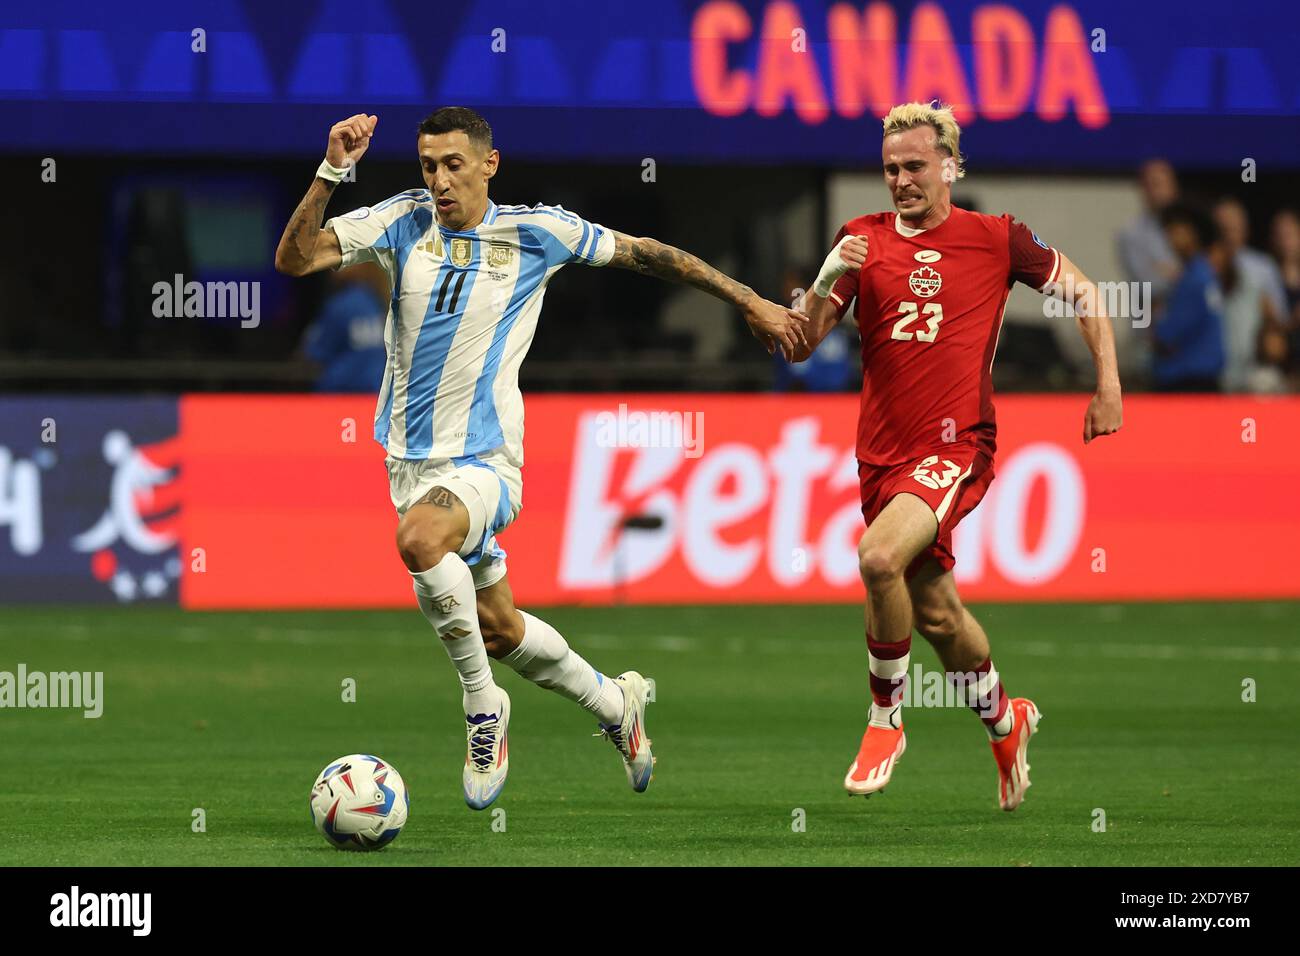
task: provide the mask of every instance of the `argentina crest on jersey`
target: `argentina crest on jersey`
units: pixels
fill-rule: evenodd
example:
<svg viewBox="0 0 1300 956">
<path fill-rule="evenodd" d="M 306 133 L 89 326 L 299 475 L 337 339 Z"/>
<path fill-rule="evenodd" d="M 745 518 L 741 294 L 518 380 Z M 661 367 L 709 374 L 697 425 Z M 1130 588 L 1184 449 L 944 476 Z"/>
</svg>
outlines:
<svg viewBox="0 0 1300 956">
<path fill-rule="evenodd" d="M 489 244 L 486 260 L 488 266 L 492 268 L 502 268 L 510 264 L 513 258 L 514 250 L 508 243 L 492 240 Z"/>
</svg>

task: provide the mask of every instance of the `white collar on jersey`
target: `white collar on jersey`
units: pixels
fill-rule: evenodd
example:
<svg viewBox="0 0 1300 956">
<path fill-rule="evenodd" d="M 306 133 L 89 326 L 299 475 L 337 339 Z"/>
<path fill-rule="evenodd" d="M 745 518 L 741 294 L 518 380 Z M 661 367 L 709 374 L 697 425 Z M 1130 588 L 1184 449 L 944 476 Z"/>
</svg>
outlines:
<svg viewBox="0 0 1300 956">
<path fill-rule="evenodd" d="M 928 230 L 921 228 L 914 228 L 902 224 L 901 216 L 896 215 L 894 225 L 897 233 L 904 237 L 911 238 L 919 235 Z"/>
</svg>

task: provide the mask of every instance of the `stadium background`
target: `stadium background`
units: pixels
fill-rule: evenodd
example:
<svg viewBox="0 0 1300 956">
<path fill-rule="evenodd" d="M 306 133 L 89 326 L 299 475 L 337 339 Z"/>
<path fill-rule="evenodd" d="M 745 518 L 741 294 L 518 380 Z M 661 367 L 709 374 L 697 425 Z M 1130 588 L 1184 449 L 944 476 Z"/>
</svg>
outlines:
<svg viewBox="0 0 1300 956">
<path fill-rule="evenodd" d="M 437 105 L 475 105 L 491 121 L 504 161 L 491 193 L 498 202 L 559 203 L 596 222 L 680 245 L 779 302 L 810 281 L 838 225 L 863 211 L 891 208 L 878 173 L 879 117 L 892 102 L 937 97 L 956 104 L 969 165 L 957 202 L 1022 219 L 1099 281 L 1129 282 L 1116 238 L 1144 212 L 1135 173 L 1145 159 L 1168 158 L 1186 199 L 1237 198 L 1250 216 L 1250 245 L 1270 251 L 1274 213 L 1300 202 L 1300 15 L 1285 3 L 1250 13 L 1220 2 L 910 3 L 663 2 L 655 5 L 469 2 L 437 8 L 406 0 L 262 5 L 232 1 L 9 5 L 0 16 L 0 172 L 8 186 L 0 244 L 0 615 L 6 667 L 24 655 L 133 673 L 139 727 L 183 707 L 175 677 L 216 667 L 186 642 L 219 641 L 232 656 L 222 688 L 240 696 L 275 686 L 304 714 L 310 679 L 336 680 L 322 661 L 293 656 L 319 632 L 330 651 L 386 633 L 388 652 L 423 653 L 428 645 L 395 552 L 381 450 L 369 439 L 373 389 L 326 383 L 309 336 L 347 290 L 365 300 L 366 278 L 290 280 L 272 271 L 274 244 L 321 156 L 329 124 L 360 110 L 380 115 L 377 139 L 327 214 L 374 203 L 419 183 L 413 152 L 417 121 Z M 552 281 L 535 344 L 521 374 L 528 415 L 523 515 L 502 537 L 521 605 L 549 605 L 576 646 L 639 649 L 668 676 L 687 642 L 697 657 L 678 683 L 686 696 L 712 653 L 734 674 L 737 642 L 808 628 L 864 686 L 838 689 L 852 715 L 866 686 L 854 548 L 860 530 L 851 453 L 857 407 L 851 355 L 799 380 L 761 351 L 732 310 L 702 294 L 618 271 L 572 268 Z M 1018 288 L 1009 305 L 998 351 L 999 480 L 958 534 L 960 586 L 993 620 L 1007 657 L 1049 687 L 1051 655 L 1105 632 L 1134 689 L 1168 704 L 1151 728 L 1181 720 L 1225 643 L 1258 674 L 1293 674 L 1299 581 L 1290 549 L 1300 530 L 1300 409 L 1293 356 L 1266 394 L 1152 395 L 1150 327 L 1130 316 L 1114 320 L 1126 395 L 1124 432 L 1084 448 L 1079 433 L 1093 372 L 1070 317 L 1050 318 L 1038 296 Z M 1295 851 L 1267 835 L 1294 807 L 1286 779 L 1201 732 L 1205 758 L 1260 776 L 1259 811 L 1238 834 L 1247 858 L 1269 863 Z M 183 280 L 256 284 L 257 319 L 157 317 L 154 284 Z M 703 453 L 595 441 L 596 420 L 621 408 L 700 421 Z M 1237 862 L 1223 847 L 1178 828 L 1143 838 L 1152 860 Z M 72 861 L 186 860 L 104 845 L 100 834 L 66 831 Z M 1057 845 L 1008 843 L 1026 859 L 1107 862 L 1057 833 Z M 979 862 L 952 849 L 960 820 L 926 837 L 913 861 Z M 66 746 L 66 732 L 27 714 L 23 753 Z M 1076 677 L 1059 714 L 1111 689 L 1100 674 Z M 266 753 L 285 755 L 255 722 L 271 709 L 226 718 Z M 772 688 L 790 676 L 769 653 L 745 686 Z M 807 704 L 783 689 L 758 712 L 788 720 Z M 1260 738 L 1260 752 L 1297 766 L 1293 743 Z M 851 839 L 828 848 L 827 862 L 862 862 Z M 827 604 L 768 617 L 745 604 Z M 1163 766 L 1161 754 L 1135 743 L 1132 766 Z M 416 746 L 414 728 L 364 748 Z M 264 609 L 338 609 L 335 615 L 278 616 Z M 59 757 L 125 745 L 126 732 Z M 1273 714 L 1296 715 L 1295 693 L 1287 690 Z M 420 694 L 448 675 L 424 667 Z M 101 628 L 122 643 L 79 644 Z M 1082 719 L 1060 744 L 1084 747 Z M 699 807 L 718 794 L 695 778 Z M 383 672 L 399 693 L 416 678 Z M 455 732 L 428 745 L 455 752 Z M 121 604 L 141 617 L 99 616 Z M 352 303 L 359 330 L 375 317 Z M 724 752 L 702 742 L 696 760 Z"/>
<path fill-rule="evenodd" d="M 467 101 L 487 112 L 505 161 L 492 193 L 501 201 L 555 202 L 615 228 L 679 243 L 779 302 L 808 282 L 838 224 L 862 211 L 890 207 L 877 171 L 878 115 L 894 100 L 938 97 L 956 104 L 971 165 L 958 200 L 1021 218 L 1101 281 L 1128 282 L 1116 237 L 1143 210 L 1133 174 L 1140 160 L 1166 155 L 1180 172 L 1185 196 L 1240 199 L 1253 216 L 1253 244 L 1268 248 L 1270 215 L 1295 198 L 1300 77 L 1285 29 L 1260 34 L 1216 4 L 1183 18 L 1177 5 L 815 4 L 657 4 L 654 18 L 620 6 L 593 21 L 560 4 L 463 4 L 441 14 L 432 57 L 416 3 L 320 4 L 271 11 L 240 3 L 128 5 L 126 15 L 77 4 L 8 11 L 0 39 L 5 181 L 29 183 L 11 193 L 0 259 L 0 377 L 9 393 L 163 395 L 310 391 L 322 375 L 303 343 L 336 287 L 324 276 L 298 282 L 272 272 L 273 248 L 334 119 L 361 109 L 380 115 L 380 131 L 354 182 L 339 187 L 329 214 L 376 202 L 416 183 L 412 129 L 433 104 Z M 853 496 L 829 461 L 778 486 L 779 470 L 764 464 L 787 426 L 841 463 L 852 439 L 853 398 L 767 401 L 758 430 L 736 401 L 697 393 L 764 392 L 791 384 L 722 302 L 620 271 L 567 269 L 556 278 L 522 382 L 526 393 L 589 393 L 587 399 L 534 398 L 529 405 L 528 504 L 505 539 L 524 600 L 854 600 L 851 513 L 819 544 L 825 500 Z M 8 406 L 3 425 L 10 539 L 1 556 L 5 600 L 167 600 L 202 606 L 402 604 L 406 598 L 389 549 L 381 454 L 368 440 L 369 402 L 181 401 L 172 409 L 94 397 L 42 414 L 43 399 Z M 968 523 L 972 597 L 1294 596 L 1300 580 L 1281 571 L 1224 577 L 1215 555 L 1267 550 L 1270 531 L 1300 532 L 1300 509 L 1283 494 L 1300 466 L 1283 442 L 1300 414 L 1288 401 L 1236 398 L 1214 414 L 1164 398 L 1149 407 L 1150 321 L 1115 320 L 1129 408 L 1125 437 L 1084 450 L 1073 436 L 1083 402 L 1003 401 L 1004 471 L 1016 447 L 1047 440 L 997 521 Z M 1018 288 L 1009 305 L 994 372 L 999 392 L 1083 392 L 1092 368 L 1070 318 L 1049 318 L 1038 295 Z M 584 455 L 580 422 L 632 400 L 631 412 L 703 413 L 703 460 L 675 455 L 652 477 L 626 473 L 654 449 L 624 449 L 605 464 Z M 100 447 L 115 428 L 155 466 L 127 498 L 166 556 L 144 558 L 123 538 L 90 551 L 71 542 L 103 513 L 114 473 Z M 183 281 L 257 283 L 259 319 L 156 317 L 154 283 Z M 672 492 L 658 506 L 663 527 L 620 534 L 609 526 L 697 470 L 691 506 L 733 515 L 685 537 Z M 352 587 L 268 585 L 288 550 L 322 570 L 349 554 L 365 556 Z M 1146 528 L 1130 520 L 1125 482 L 1164 490 Z M 840 361 L 794 387 L 851 393 L 854 379 Z M 1257 520 L 1231 521 L 1243 473 L 1254 476 Z M 1092 573 L 1097 547 L 1147 574 Z M 179 574 L 206 547 L 215 563 L 202 579 Z M 372 393 L 373 363 L 340 386 Z M 750 452 L 739 464 L 712 455 L 738 441 Z M 581 482 L 596 483 L 590 508 L 574 494 Z M 800 548 L 812 559 L 773 579 Z M 1243 443 L 1244 419 L 1258 419 L 1254 443 Z"/>
</svg>

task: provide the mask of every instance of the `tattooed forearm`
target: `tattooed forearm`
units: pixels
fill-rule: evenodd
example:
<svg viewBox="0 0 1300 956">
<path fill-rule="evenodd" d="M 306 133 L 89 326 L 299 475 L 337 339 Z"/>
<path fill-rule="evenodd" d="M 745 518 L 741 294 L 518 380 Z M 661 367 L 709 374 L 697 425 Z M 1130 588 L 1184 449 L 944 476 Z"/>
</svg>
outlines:
<svg viewBox="0 0 1300 956">
<path fill-rule="evenodd" d="M 609 264 L 615 267 L 627 269 L 666 280 L 685 283 L 738 306 L 752 299 L 755 294 L 751 288 L 718 271 L 694 255 L 650 238 L 636 238 L 615 232 L 615 253 Z"/>
<path fill-rule="evenodd" d="M 285 228 L 276 251 L 276 265 L 280 270 L 292 273 L 303 269 L 312 262 L 315 247 L 320 235 L 325 210 L 336 184 L 316 177 L 294 212 Z"/>
</svg>

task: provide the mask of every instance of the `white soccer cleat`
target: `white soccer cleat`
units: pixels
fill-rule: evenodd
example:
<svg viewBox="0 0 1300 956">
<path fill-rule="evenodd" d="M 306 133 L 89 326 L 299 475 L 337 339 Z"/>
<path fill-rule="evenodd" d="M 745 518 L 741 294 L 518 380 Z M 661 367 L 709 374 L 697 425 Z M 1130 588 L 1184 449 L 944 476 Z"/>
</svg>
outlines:
<svg viewBox="0 0 1300 956">
<path fill-rule="evenodd" d="M 611 740 L 623 758 L 629 784 L 635 792 L 644 792 L 653 778 L 655 759 L 652 754 L 650 741 L 646 736 L 644 714 L 648 703 L 650 687 L 646 679 L 636 671 L 627 671 L 613 679 L 621 686 L 624 697 L 624 710 L 622 719 L 618 725 L 601 725 L 601 732 L 596 736 L 604 736 Z"/>
<path fill-rule="evenodd" d="M 485 809 L 496 800 L 505 784 L 508 772 L 508 743 L 507 734 L 510 712 L 510 701 L 506 691 L 499 689 L 501 702 L 498 714 L 466 715 L 467 755 L 463 775 L 464 796 L 468 806 L 477 810 Z"/>
</svg>

